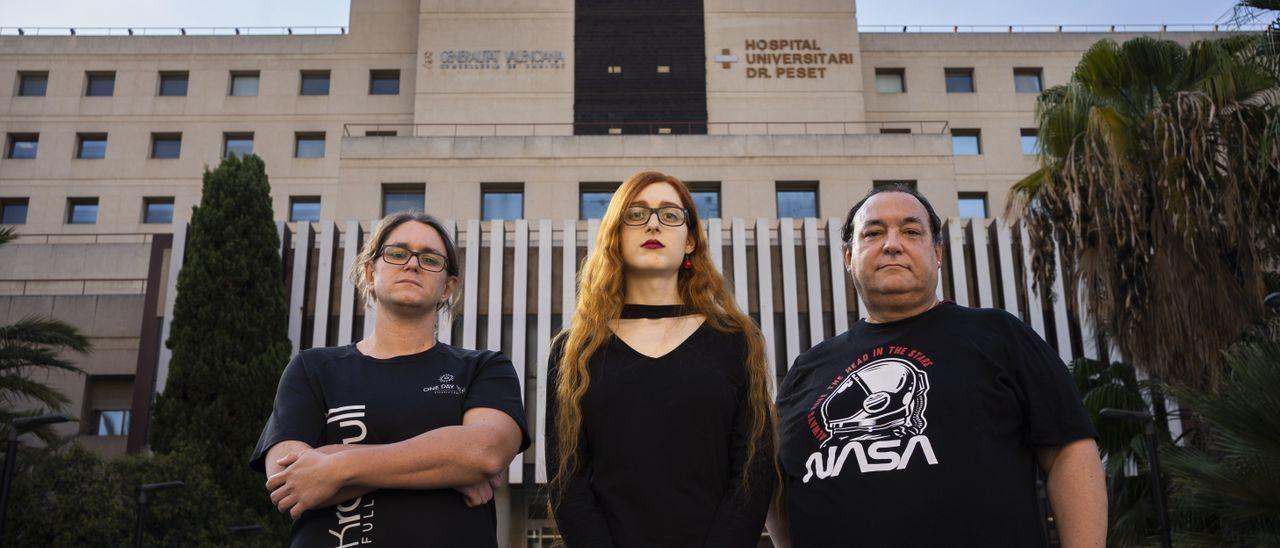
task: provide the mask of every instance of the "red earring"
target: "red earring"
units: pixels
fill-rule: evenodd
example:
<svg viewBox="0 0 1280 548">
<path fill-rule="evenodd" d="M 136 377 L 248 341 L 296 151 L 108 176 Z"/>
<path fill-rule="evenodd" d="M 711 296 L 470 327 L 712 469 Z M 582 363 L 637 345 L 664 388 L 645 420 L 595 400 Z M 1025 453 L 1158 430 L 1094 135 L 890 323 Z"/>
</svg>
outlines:
<svg viewBox="0 0 1280 548">
<path fill-rule="evenodd" d="M 689 257 L 689 255 L 686 255 L 686 257 L 682 264 L 683 268 L 686 269 L 692 269 L 692 263 Z"/>
</svg>

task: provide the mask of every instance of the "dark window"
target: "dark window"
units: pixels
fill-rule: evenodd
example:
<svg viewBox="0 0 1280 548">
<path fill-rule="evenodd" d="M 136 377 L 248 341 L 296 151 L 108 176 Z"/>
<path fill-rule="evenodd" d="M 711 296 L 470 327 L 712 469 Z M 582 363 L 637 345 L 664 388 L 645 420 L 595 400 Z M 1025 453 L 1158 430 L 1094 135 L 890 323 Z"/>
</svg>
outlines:
<svg viewBox="0 0 1280 548">
<path fill-rule="evenodd" d="M 906 93 L 905 78 L 905 69 L 901 68 L 875 68 L 876 84 L 876 91 L 879 93 Z"/>
<path fill-rule="evenodd" d="M 85 74 L 87 82 L 85 96 L 110 96 L 114 95 L 115 72 L 89 72 Z"/>
<path fill-rule="evenodd" d="M 19 72 L 19 81 L 18 96 L 46 96 L 48 77 L 48 72 L 25 72 Z"/>
<path fill-rule="evenodd" d="M 958 194 L 959 217 L 964 218 L 979 219 L 986 218 L 987 214 L 987 193 L 983 192 L 962 192 Z"/>
<path fill-rule="evenodd" d="M 295 158 L 323 158 L 325 155 L 325 133 L 298 133 L 295 137 Z"/>
<path fill-rule="evenodd" d="M 107 146 L 107 134 L 103 133 L 81 133 L 77 135 L 76 159 L 101 159 L 105 158 Z"/>
<path fill-rule="evenodd" d="M 320 220 L 320 216 L 321 198 L 317 196 L 294 196 L 290 198 L 290 207 L 289 220 L 292 222 L 314 222 Z"/>
<path fill-rule="evenodd" d="M 17 224 L 25 224 L 26 222 L 29 205 L 29 198 L 0 198 L 0 224 L 14 225 Z"/>
<path fill-rule="evenodd" d="M 329 95 L 330 83 L 330 71 L 301 71 L 300 95 L 306 95 L 325 96 Z"/>
<path fill-rule="evenodd" d="M 947 68 L 945 72 L 946 89 L 947 93 L 972 93 L 975 91 L 974 76 L 973 68 Z"/>
<path fill-rule="evenodd" d="M 1040 145 L 1038 137 L 1038 130 L 1033 128 L 1023 128 L 1020 132 L 1020 143 L 1021 153 L 1025 155 L 1037 155 L 1040 151 Z"/>
<path fill-rule="evenodd" d="M 397 136 L 397 132 L 393 130 L 382 130 L 378 131 L 366 131 L 365 136 L 372 137 L 393 137 Z"/>
<path fill-rule="evenodd" d="M 420 183 L 395 183 L 383 185 L 383 216 L 404 211 L 423 211 L 425 203 L 425 185 Z"/>
<path fill-rule="evenodd" d="M 602 218 L 614 193 L 621 183 L 606 182 L 600 183 L 592 183 L 580 183 L 579 202 L 580 219 L 584 220 Z"/>
<path fill-rule="evenodd" d="M 873 182 L 873 188 L 878 188 L 890 186 L 903 186 L 913 190 L 917 190 L 917 181 L 913 180 L 877 180 Z"/>
<path fill-rule="evenodd" d="M 976 129 L 952 129 L 952 135 L 953 155 L 981 155 L 981 147 L 980 130 Z"/>
<path fill-rule="evenodd" d="M 182 138 L 181 133 L 152 133 L 151 158 L 160 159 L 172 159 L 180 157 Z"/>
<path fill-rule="evenodd" d="M 259 93 L 259 83 L 260 77 L 257 71 L 248 71 L 244 72 L 232 72 L 230 78 L 231 79 L 230 86 L 229 95 L 234 96 L 257 96 Z"/>
<path fill-rule="evenodd" d="M 687 182 L 688 186 L 695 205 L 699 219 L 712 219 L 721 217 L 720 203 L 720 182 Z"/>
<path fill-rule="evenodd" d="M 777 182 L 776 187 L 777 217 L 782 218 L 806 218 L 818 216 L 817 195 L 817 182 Z"/>
<path fill-rule="evenodd" d="M 253 153 L 254 136 L 253 133 L 224 133 L 224 145 L 223 156 L 238 155 L 245 155 Z"/>
<path fill-rule="evenodd" d="M 482 193 L 481 214 L 482 220 L 509 220 L 522 219 L 524 215 L 523 210 L 523 183 L 492 183 L 490 184 L 482 184 Z"/>
<path fill-rule="evenodd" d="M 10 133 L 8 136 L 8 144 L 6 148 L 6 157 L 12 159 L 33 159 L 37 157 L 38 150 L 39 134 L 35 133 L 26 134 Z"/>
<path fill-rule="evenodd" d="M 912 129 L 908 128 L 881 128 L 880 131 L 881 134 L 910 134 Z"/>
<path fill-rule="evenodd" d="M 66 223 L 70 224 L 95 224 L 97 219 L 98 211 L 98 198 L 95 197 L 91 198 L 69 198 L 68 202 Z"/>
<path fill-rule="evenodd" d="M 400 84 L 400 70 L 371 70 L 370 75 L 369 94 L 374 95 L 395 95 L 399 94 Z"/>
<path fill-rule="evenodd" d="M 128 436 L 130 417 L 130 410 L 95 410 L 97 427 L 95 435 L 100 436 Z"/>
<path fill-rule="evenodd" d="M 159 89 L 158 94 L 161 96 L 186 96 L 188 92 L 189 73 L 185 71 L 159 72 Z"/>
<path fill-rule="evenodd" d="M 1015 91 L 1018 93 L 1038 93 L 1042 91 L 1043 84 L 1042 73 L 1042 69 L 1038 68 L 1014 68 Z"/>
<path fill-rule="evenodd" d="M 172 223 L 174 208 L 174 197 L 148 197 L 144 199 L 143 222 L 149 224 L 167 224 Z"/>
</svg>

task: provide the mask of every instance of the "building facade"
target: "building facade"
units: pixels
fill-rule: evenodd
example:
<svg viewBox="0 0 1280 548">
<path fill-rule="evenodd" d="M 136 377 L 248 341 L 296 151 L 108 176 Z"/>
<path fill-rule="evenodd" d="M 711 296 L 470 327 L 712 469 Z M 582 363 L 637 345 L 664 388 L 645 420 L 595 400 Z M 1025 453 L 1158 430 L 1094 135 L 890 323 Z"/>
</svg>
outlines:
<svg viewBox="0 0 1280 548">
<path fill-rule="evenodd" d="M 1023 283 L 1016 228 L 984 219 L 1002 215 L 1012 184 L 1035 168 L 1034 106 L 1040 90 L 1066 82 L 1084 50 L 1101 38 L 1120 42 L 1141 34 L 1102 29 L 1087 32 L 994 30 L 983 32 L 859 31 L 854 0 L 709 0 L 693 4 L 671 0 L 534 0 L 517 4 L 484 0 L 362 0 L 351 5 L 350 26 L 331 30 L 121 29 L 106 36 L 67 31 L 0 34 L 0 223 L 20 230 L 21 239 L 0 249 L 0 323 L 39 313 L 73 322 L 92 338 L 96 351 L 79 361 L 85 376 L 55 375 L 48 380 L 70 396 L 81 423 L 62 427 L 106 455 L 140 448 L 151 393 L 162 388 L 167 359 L 161 348 L 185 223 L 200 196 L 201 173 L 226 154 L 253 152 L 265 159 L 288 265 L 295 349 L 359 339 L 367 313 L 341 282 L 342 267 L 373 219 L 400 209 L 423 209 L 451 221 L 467 255 L 466 284 L 473 289 L 448 335 L 457 342 L 520 353 L 531 420 L 540 417 L 539 358 L 546 338 L 572 307 L 572 276 L 614 187 L 636 171 L 655 168 L 689 182 L 713 234 L 717 254 L 743 305 L 765 326 L 780 370 L 796 353 L 859 317 L 857 300 L 827 239 L 830 223 L 875 184 L 905 182 L 921 190 L 950 222 L 946 296 L 1016 310 L 1049 336 L 1064 357 L 1090 351 L 1085 329 Z M 545 528 L 535 494 L 544 477 L 540 451 L 529 452 L 502 503 L 511 543 L 541 535 Z M 1188 43 L 1220 34 L 1152 29 L 1150 33 Z"/>
</svg>

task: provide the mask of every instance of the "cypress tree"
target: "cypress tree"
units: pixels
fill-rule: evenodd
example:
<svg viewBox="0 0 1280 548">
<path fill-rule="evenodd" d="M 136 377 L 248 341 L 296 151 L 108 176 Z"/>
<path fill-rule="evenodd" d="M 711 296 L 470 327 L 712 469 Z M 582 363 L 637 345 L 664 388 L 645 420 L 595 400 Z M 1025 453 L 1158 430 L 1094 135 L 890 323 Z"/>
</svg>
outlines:
<svg viewBox="0 0 1280 548">
<path fill-rule="evenodd" d="M 247 460 L 270 413 L 278 380 L 290 355 L 279 237 L 273 219 L 268 180 L 263 161 L 255 155 L 226 157 L 216 169 L 204 171 L 201 204 L 193 209 L 184 262 L 180 272 L 168 346 L 173 351 L 167 383 L 156 403 L 151 442 L 156 452 L 188 452 L 208 465 L 229 498 L 262 524 L 278 531 L 282 522 L 270 504 L 262 476 L 248 468 Z"/>
</svg>

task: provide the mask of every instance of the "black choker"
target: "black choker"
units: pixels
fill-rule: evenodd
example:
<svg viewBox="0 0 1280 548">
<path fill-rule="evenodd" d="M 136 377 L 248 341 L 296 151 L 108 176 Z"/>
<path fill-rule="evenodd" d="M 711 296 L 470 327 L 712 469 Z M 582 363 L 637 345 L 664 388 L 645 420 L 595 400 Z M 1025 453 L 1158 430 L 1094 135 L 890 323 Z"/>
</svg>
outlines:
<svg viewBox="0 0 1280 548">
<path fill-rule="evenodd" d="M 656 305 L 624 304 L 621 313 L 621 319 L 655 319 L 684 316 L 694 313 L 683 305 Z"/>
</svg>

